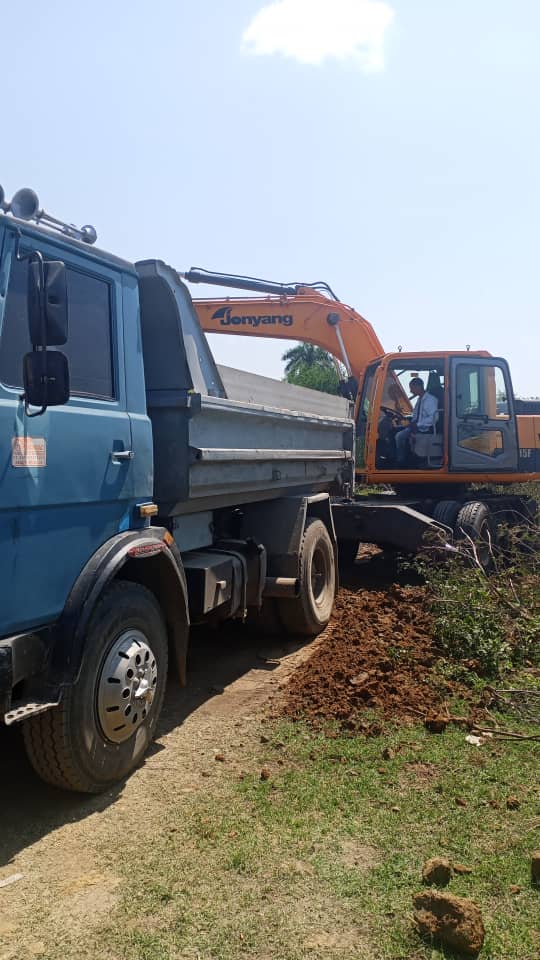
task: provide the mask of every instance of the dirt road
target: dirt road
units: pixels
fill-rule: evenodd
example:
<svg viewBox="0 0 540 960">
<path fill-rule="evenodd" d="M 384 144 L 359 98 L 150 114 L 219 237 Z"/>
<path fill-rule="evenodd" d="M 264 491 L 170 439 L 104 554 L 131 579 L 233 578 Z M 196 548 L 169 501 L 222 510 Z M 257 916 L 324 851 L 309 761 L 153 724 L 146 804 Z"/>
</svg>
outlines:
<svg viewBox="0 0 540 960">
<path fill-rule="evenodd" d="M 428 624 L 419 630 L 422 592 L 385 585 L 379 571 L 372 581 L 357 569 L 357 580 L 341 590 L 331 626 L 312 644 L 256 639 L 245 630 L 193 631 L 187 692 L 171 682 L 156 742 L 142 767 L 124 784 L 100 797 L 84 797 L 56 792 L 36 779 L 25 758 L 18 730 L 0 730 L 2 778 L 0 794 L 0 960 L 15 960 L 35 956 L 54 958 L 104 957 L 115 960 L 127 954 L 107 951 L 99 943 L 99 929 L 112 917 L 115 924 L 126 886 L 126 870 L 122 855 L 127 846 L 144 860 L 167 827 L 190 818 L 208 794 L 219 798 L 221 789 L 247 767 L 256 768 L 264 724 L 276 697 L 291 716 L 304 711 L 314 719 L 354 720 L 362 709 L 389 706 L 402 717 L 406 706 L 434 692 L 425 682 L 430 658 Z M 295 675 L 286 692 L 277 691 L 291 675 Z M 388 644 L 392 636 L 397 643 L 389 659 Z M 159 955 L 139 952 L 128 956 L 153 957 Z"/>
<path fill-rule="evenodd" d="M 18 729 L 1 730 L 2 774 L 0 796 L 0 960 L 53 955 L 52 945 L 62 943 L 65 956 L 103 956 L 91 946 L 103 921 L 120 900 L 122 879 L 115 869 L 115 849 L 123 844 L 141 844 L 141 856 L 173 805 L 175 812 L 198 792 L 204 792 L 216 778 L 231 775 L 231 764 L 216 763 L 216 755 L 233 756 L 232 769 L 241 768 L 243 758 L 260 739 L 263 708 L 281 681 L 308 655 L 313 646 L 291 643 L 256 643 L 241 631 L 198 634 L 193 637 L 188 692 L 170 684 L 157 740 L 147 761 L 126 783 L 100 797 L 89 798 L 57 792 L 38 781 L 25 759 Z M 20 878 L 5 887 L 1 883 L 20 874 Z M 81 953 L 81 943 L 86 943 L 88 952 Z"/>
</svg>

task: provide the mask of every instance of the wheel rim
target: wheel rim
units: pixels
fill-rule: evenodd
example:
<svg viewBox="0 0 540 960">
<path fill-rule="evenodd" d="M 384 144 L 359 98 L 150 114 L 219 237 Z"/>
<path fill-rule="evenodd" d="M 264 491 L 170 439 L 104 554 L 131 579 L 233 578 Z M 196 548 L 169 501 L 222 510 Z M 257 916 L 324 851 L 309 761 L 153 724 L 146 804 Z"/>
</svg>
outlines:
<svg viewBox="0 0 540 960">
<path fill-rule="evenodd" d="M 156 658 L 144 634 L 137 629 L 131 629 L 121 634 L 113 644 L 103 664 L 97 687 L 97 713 L 104 736 L 113 743 L 121 743 L 128 739 L 146 719 L 151 709 L 157 684 L 158 675 Z"/>
<path fill-rule="evenodd" d="M 312 556 L 311 571 L 311 589 L 314 601 L 319 606 L 323 603 L 328 578 L 328 573 L 327 558 L 325 553 L 320 547 L 316 547 Z"/>
</svg>

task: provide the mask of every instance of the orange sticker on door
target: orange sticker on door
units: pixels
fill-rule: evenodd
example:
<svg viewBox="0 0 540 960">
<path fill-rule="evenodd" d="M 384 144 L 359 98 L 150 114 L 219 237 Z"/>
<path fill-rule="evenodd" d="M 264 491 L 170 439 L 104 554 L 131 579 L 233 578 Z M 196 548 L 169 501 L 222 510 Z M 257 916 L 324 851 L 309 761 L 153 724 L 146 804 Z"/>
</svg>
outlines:
<svg viewBox="0 0 540 960">
<path fill-rule="evenodd" d="M 46 467 L 46 442 L 44 438 L 21 437 L 14 437 L 12 440 L 12 467 Z"/>
</svg>

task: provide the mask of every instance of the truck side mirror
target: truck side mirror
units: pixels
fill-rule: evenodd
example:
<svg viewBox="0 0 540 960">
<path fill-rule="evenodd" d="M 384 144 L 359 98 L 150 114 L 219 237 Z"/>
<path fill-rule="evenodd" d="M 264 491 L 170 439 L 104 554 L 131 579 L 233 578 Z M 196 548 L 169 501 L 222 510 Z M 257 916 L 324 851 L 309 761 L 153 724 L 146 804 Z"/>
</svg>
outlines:
<svg viewBox="0 0 540 960">
<path fill-rule="evenodd" d="M 28 316 L 30 339 L 33 346 L 60 346 L 66 343 L 68 336 L 68 307 L 66 266 L 62 261 L 45 261 L 38 259 L 30 261 L 28 275 Z M 43 277 L 43 290 L 41 289 Z"/>
<path fill-rule="evenodd" d="M 39 350 L 24 355 L 23 366 L 24 398 L 27 415 L 34 416 L 43 412 L 49 406 L 66 404 L 69 399 L 69 372 L 67 358 L 62 352 Z M 28 406 L 34 406 L 40 408 L 36 413 L 28 414 Z"/>
</svg>

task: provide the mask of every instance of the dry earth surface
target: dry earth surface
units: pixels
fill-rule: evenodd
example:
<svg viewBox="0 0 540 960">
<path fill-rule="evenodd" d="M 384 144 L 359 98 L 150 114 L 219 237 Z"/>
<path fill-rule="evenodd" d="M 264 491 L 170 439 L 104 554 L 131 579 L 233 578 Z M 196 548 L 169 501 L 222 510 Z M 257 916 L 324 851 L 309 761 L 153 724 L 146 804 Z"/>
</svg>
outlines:
<svg viewBox="0 0 540 960">
<path fill-rule="evenodd" d="M 107 960 L 158 956 L 100 945 L 100 930 L 111 924 L 123 925 L 122 904 L 129 882 L 123 862 L 125 850 L 141 865 L 152 860 L 152 849 L 165 832 L 181 830 L 182 818 L 193 819 L 193 810 L 246 771 L 259 773 L 266 718 L 283 714 L 293 718 L 306 715 L 314 722 L 332 721 L 364 733 L 381 731 L 371 712 L 407 723 L 437 709 L 457 688 L 430 675 L 435 659 L 422 587 L 384 583 L 379 574 L 356 573 L 358 580 L 341 589 L 333 620 L 323 635 L 310 645 L 287 640 L 262 640 L 241 629 L 194 633 L 190 658 L 190 686 L 185 692 L 171 682 L 157 740 L 145 763 L 126 783 L 100 797 L 83 797 L 56 792 L 37 781 L 25 759 L 18 730 L 1 730 L 2 776 L 0 799 L 0 960 L 16 960 L 37 956 L 49 958 L 103 957 Z M 306 926 L 304 946 L 313 956 L 378 958 L 377 946 L 365 932 L 343 924 L 330 932 L 318 922 L 329 906 L 307 897 L 305 903 L 284 902 L 283 911 L 294 911 Z M 368 870 L 377 857 L 377 849 L 352 842 L 343 854 L 353 863 Z M 181 882 L 196 884 L 205 880 L 188 873 L 197 866 L 195 856 Z M 428 769 L 413 771 L 418 784 L 431 775 Z M 257 960 L 274 957 L 270 933 L 267 956 L 257 953 Z M 18 879 L 7 885 L 1 883 L 17 875 Z M 152 919 L 143 919 L 151 931 Z"/>
<path fill-rule="evenodd" d="M 251 764 L 260 740 L 265 703 L 271 702 L 278 687 L 314 648 L 294 642 L 255 641 L 242 631 L 198 634 L 193 638 L 188 691 L 170 683 L 157 741 L 143 766 L 124 784 L 100 797 L 83 797 L 57 792 L 38 781 L 27 763 L 18 731 L 1 729 L 2 775 L 0 794 L 0 960 L 55 955 L 55 945 L 62 944 L 63 957 L 104 956 L 98 946 L 100 928 L 118 908 L 126 879 L 114 866 L 124 847 L 139 849 L 143 860 L 152 845 L 154 836 L 184 807 L 192 806 L 194 798 L 217 788 L 216 780 L 229 778 Z M 7 886 L 1 884 L 18 873 L 22 877 Z"/>
</svg>

